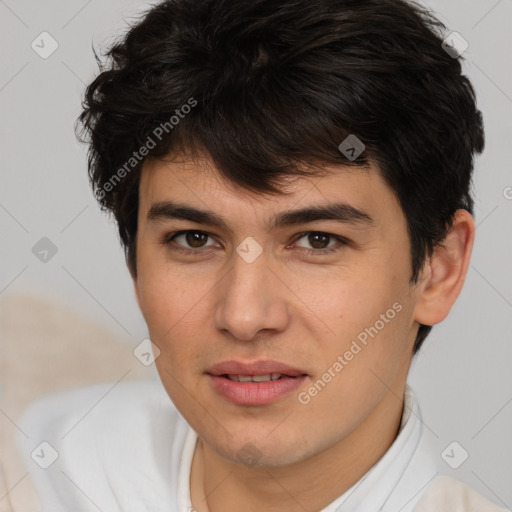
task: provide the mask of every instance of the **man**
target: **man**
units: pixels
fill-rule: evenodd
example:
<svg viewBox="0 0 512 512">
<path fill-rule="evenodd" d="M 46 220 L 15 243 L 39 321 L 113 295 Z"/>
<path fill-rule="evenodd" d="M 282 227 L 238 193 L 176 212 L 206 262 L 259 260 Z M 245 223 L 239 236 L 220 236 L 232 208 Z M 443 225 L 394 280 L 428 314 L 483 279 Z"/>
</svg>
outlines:
<svg viewBox="0 0 512 512">
<path fill-rule="evenodd" d="M 474 154 L 483 151 L 483 129 L 473 90 L 451 46 L 443 44 L 442 24 L 417 5 L 400 0 L 327 1 L 291 0 L 175 0 L 158 3 L 113 46 L 98 78 L 88 87 L 80 122 L 90 146 L 89 174 L 101 207 L 115 214 L 140 308 L 146 321 L 164 393 L 153 384 L 121 384 L 110 391 L 81 424 L 78 406 L 91 390 L 67 393 L 32 407 L 23 427 L 58 446 L 59 464 L 33 475 L 46 510 L 249 512 L 262 511 L 502 511 L 463 483 L 438 474 L 412 390 L 406 384 L 410 364 L 432 327 L 446 318 L 463 285 L 475 236 L 470 190 Z"/>
</svg>

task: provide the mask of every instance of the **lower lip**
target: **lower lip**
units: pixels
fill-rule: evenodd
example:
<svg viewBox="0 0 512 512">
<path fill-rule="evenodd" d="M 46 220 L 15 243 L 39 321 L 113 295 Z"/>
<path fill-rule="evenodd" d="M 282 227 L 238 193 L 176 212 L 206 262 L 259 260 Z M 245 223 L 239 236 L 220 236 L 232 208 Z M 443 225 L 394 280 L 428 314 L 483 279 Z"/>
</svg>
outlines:
<svg viewBox="0 0 512 512">
<path fill-rule="evenodd" d="M 225 377 L 209 375 L 212 384 L 215 391 L 228 401 L 238 405 L 256 406 L 269 404 L 285 396 L 298 388 L 306 379 L 305 375 L 294 377 L 284 377 L 276 380 L 263 382 L 243 382 L 233 381 Z"/>
</svg>

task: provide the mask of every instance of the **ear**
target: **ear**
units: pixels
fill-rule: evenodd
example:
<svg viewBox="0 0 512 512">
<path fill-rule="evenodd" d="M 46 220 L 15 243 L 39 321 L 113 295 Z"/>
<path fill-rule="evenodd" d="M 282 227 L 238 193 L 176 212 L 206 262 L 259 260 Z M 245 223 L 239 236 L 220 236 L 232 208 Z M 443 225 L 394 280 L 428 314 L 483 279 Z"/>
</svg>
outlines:
<svg viewBox="0 0 512 512">
<path fill-rule="evenodd" d="M 453 224 L 442 243 L 435 248 L 432 255 L 424 265 L 420 281 L 418 298 L 414 310 L 414 319 L 418 322 L 425 325 L 434 325 L 445 319 L 458 296 L 462 288 L 468 268 L 474 240 L 475 227 L 473 218 L 470 213 L 465 210 L 457 210 L 454 215 Z"/>
</svg>

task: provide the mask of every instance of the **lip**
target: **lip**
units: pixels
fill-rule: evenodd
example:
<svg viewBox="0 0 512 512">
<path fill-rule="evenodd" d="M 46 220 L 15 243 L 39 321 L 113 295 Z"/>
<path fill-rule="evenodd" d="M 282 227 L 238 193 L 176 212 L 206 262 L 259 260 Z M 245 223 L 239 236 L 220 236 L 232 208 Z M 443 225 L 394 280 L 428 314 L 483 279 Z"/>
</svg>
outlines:
<svg viewBox="0 0 512 512">
<path fill-rule="evenodd" d="M 270 404 L 287 395 L 298 388 L 308 376 L 306 372 L 281 362 L 270 360 L 262 360 L 251 362 L 244 362 L 231 360 L 216 364 L 206 372 L 209 377 L 213 390 L 228 401 L 237 405 L 258 406 Z M 239 382 L 228 379 L 226 375 L 244 375 L 249 376 L 270 374 L 278 373 L 283 376 L 277 380 L 262 382 Z"/>
</svg>

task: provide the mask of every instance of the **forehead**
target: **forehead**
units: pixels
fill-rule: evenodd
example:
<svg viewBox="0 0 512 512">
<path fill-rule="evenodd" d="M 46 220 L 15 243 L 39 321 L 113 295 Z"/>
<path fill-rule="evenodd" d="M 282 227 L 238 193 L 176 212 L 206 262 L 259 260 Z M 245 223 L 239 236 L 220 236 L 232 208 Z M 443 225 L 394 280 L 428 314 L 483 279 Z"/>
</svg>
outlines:
<svg viewBox="0 0 512 512">
<path fill-rule="evenodd" d="M 206 210 L 218 212 L 225 216 L 231 217 L 234 223 L 243 222 L 251 218 L 263 222 L 274 212 L 307 206 L 325 205 L 329 203 L 343 203 L 366 212 L 377 219 L 387 216 L 403 216 L 394 191 L 389 187 L 376 167 L 362 168 L 350 166 L 323 166 L 317 171 L 313 167 L 309 176 L 290 175 L 282 178 L 278 187 L 282 194 L 266 194 L 250 191 L 236 184 L 224 177 L 207 157 L 188 157 L 180 155 L 170 160 L 147 160 L 142 169 L 139 192 L 139 215 L 145 218 L 152 207 L 156 204 L 170 201 L 188 204 Z"/>
</svg>

